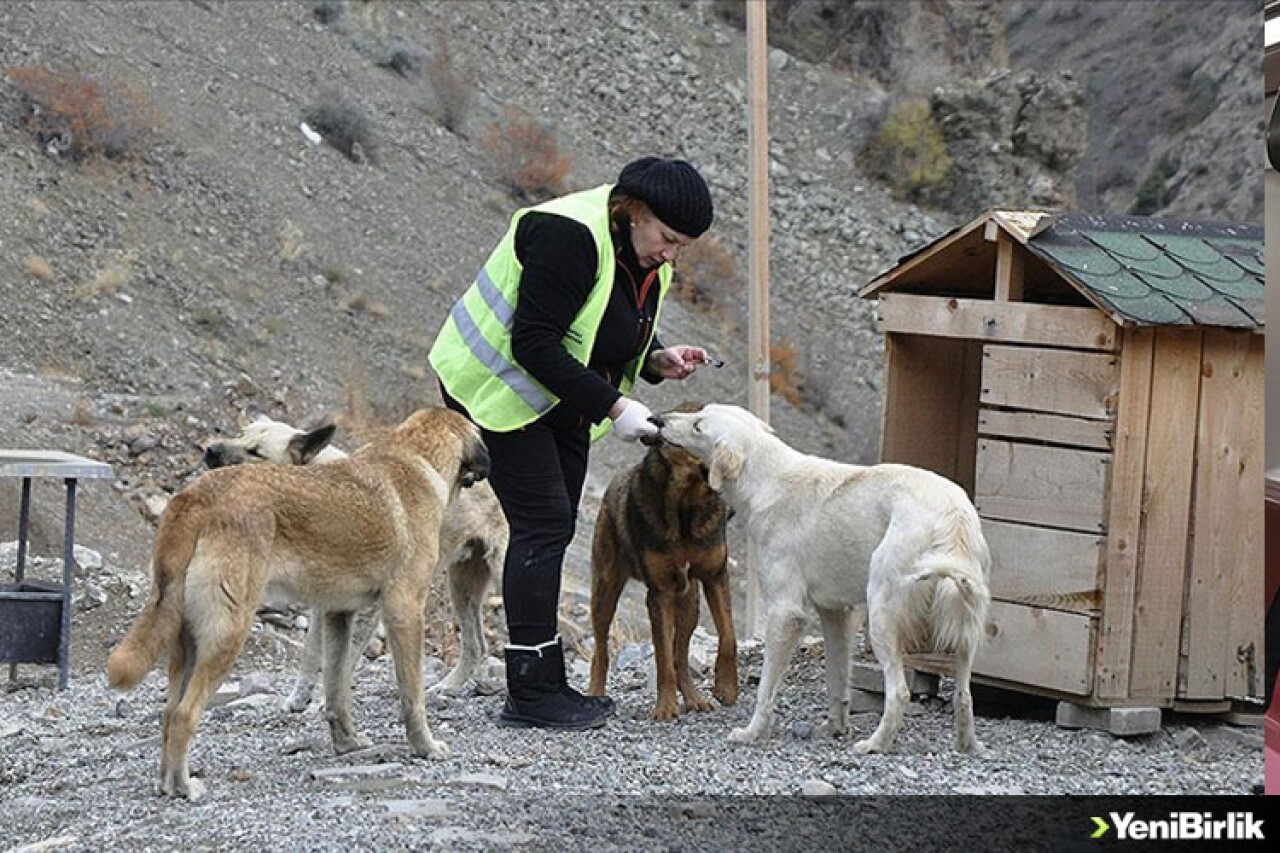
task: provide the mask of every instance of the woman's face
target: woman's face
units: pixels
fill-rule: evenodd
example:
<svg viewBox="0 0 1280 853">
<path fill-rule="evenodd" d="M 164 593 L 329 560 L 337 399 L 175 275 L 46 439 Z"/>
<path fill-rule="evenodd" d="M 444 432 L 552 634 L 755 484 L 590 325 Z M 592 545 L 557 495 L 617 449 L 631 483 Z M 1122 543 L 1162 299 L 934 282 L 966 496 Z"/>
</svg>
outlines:
<svg viewBox="0 0 1280 853">
<path fill-rule="evenodd" d="M 666 226 L 648 209 L 636 213 L 632 221 L 631 236 L 634 251 L 641 266 L 647 269 L 675 261 L 683 248 L 691 244 L 694 240 Z"/>
</svg>

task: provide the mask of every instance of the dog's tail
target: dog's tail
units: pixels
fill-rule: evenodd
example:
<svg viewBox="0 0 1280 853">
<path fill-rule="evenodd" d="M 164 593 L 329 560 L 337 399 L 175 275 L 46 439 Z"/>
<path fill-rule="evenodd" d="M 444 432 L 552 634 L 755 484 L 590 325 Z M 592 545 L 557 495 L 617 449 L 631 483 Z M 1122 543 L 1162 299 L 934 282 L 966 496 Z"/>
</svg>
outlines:
<svg viewBox="0 0 1280 853">
<path fill-rule="evenodd" d="M 932 584 L 932 597 L 925 597 L 929 604 L 929 623 L 933 649 L 939 651 L 951 650 L 961 653 L 976 651 L 983 638 L 990 595 L 986 579 L 990 561 L 989 552 L 975 513 L 968 513 L 957 510 L 949 515 L 936 545 L 916 561 L 908 580 L 913 587 L 923 584 Z"/>
<path fill-rule="evenodd" d="M 929 620 L 933 650 L 963 652 L 977 649 L 983 636 L 987 610 L 990 598 L 987 586 L 980 573 L 971 562 L 947 555 L 931 555 L 916 562 L 916 570 L 908 579 L 914 584 L 933 582 L 932 596 L 929 602 Z"/>
<path fill-rule="evenodd" d="M 108 683 L 116 689 L 128 689 L 140 682 L 155 664 L 162 651 L 177 642 L 183 618 L 187 570 L 197 546 L 199 535 L 193 524 L 172 513 L 166 513 L 157 532 L 153 562 L 153 583 L 149 600 L 129 633 L 109 656 L 107 667 Z"/>
</svg>

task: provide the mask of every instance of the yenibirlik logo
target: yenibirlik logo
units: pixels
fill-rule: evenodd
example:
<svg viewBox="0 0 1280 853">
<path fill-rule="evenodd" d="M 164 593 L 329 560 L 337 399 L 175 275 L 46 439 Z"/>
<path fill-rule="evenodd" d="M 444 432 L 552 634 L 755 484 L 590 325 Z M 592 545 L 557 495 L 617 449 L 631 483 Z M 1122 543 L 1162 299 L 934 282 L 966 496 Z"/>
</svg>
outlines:
<svg viewBox="0 0 1280 853">
<path fill-rule="evenodd" d="M 1104 837 L 1114 828 L 1114 837 L 1120 840 L 1264 840 L 1263 819 L 1254 817 L 1251 812 L 1232 812 L 1216 820 L 1211 812 L 1171 812 L 1168 819 L 1150 820 L 1137 818 L 1133 812 L 1123 813 L 1109 812 L 1111 824 L 1101 817 L 1092 816 L 1096 828 L 1090 837 L 1095 839 Z"/>
</svg>

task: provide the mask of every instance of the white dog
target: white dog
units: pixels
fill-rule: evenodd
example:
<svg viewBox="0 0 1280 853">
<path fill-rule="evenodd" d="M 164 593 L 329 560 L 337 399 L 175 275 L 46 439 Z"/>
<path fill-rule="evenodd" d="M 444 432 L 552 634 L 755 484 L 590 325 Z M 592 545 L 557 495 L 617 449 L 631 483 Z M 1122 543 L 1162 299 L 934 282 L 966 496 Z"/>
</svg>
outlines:
<svg viewBox="0 0 1280 853">
<path fill-rule="evenodd" d="M 761 597 L 767 619 L 765 653 L 756 706 L 748 727 L 731 732 L 730 741 L 754 742 L 769 734 L 779 681 L 802 631 L 807 605 L 817 608 L 825 639 L 830 733 L 847 731 L 850 654 L 849 609 L 866 601 L 871 644 L 885 674 L 885 707 L 877 731 L 854 746 L 858 752 L 889 751 L 910 698 L 903 667 L 903 655 L 911 651 L 952 650 L 955 656 L 955 720 L 958 750 L 979 753 L 983 750 L 975 735 L 970 684 L 972 662 L 983 637 L 989 594 L 985 578 L 990 560 L 977 512 L 961 488 L 935 473 L 904 465 L 852 466 L 800 453 L 779 440 L 767 425 L 740 407 L 713 404 L 696 413 L 670 413 L 655 417 L 663 439 L 688 449 L 709 466 L 709 482 L 746 520 L 748 535 L 758 556 Z"/>
<path fill-rule="evenodd" d="M 460 653 L 455 667 L 430 690 L 448 695 L 459 695 L 477 672 L 487 653 L 481 615 L 483 599 L 491 580 L 500 576 L 508 540 L 508 526 L 491 486 L 484 480 L 463 491 L 446 508 L 441 531 L 439 567 L 447 568 L 452 607 L 461 634 Z M 210 443 L 203 458 L 209 469 L 251 462 L 300 465 L 330 462 L 348 458 L 347 454 L 329 444 L 336 428 L 330 424 L 308 432 L 261 415 L 243 427 L 238 438 Z M 309 706 L 322 665 L 323 612 L 312 612 L 305 638 L 302 658 L 291 695 L 285 700 L 285 708 L 298 713 Z M 376 609 L 357 623 L 360 627 L 354 635 L 354 649 L 363 650 L 377 626 Z M 358 655 L 349 657 L 353 669 Z"/>
</svg>

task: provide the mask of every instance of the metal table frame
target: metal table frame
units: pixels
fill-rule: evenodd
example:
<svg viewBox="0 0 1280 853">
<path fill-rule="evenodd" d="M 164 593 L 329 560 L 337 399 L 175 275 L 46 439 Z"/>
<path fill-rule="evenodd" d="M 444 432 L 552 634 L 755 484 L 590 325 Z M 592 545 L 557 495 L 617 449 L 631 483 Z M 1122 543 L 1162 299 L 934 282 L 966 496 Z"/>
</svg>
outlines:
<svg viewBox="0 0 1280 853">
<path fill-rule="evenodd" d="M 21 493 L 18 524 L 18 548 L 15 572 L 15 585 L 12 591 L 0 588 L 0 611 L 8 604 L 17 605 L 33 602 L 59 602 L 59 634 L 56 660 L 59 670 L 58 688 L 66 689 L 69 671 L 69 658 L 72 586 L 74 565 L 75 519 L 77 482 L 82 479 L 111 479 L 114 475 L 110 465 L 71 454 L 55 451 L 0 450 L 0 479 L 21 478 Z M 63 480 L 66 487 L 62 584 L 60 588 L 48 588 L 44 585 L 24 584 L 28 542 L 32 480 L 38 478 L 55 478 Z M 43 656 L 32 661 L 15 652 L 0 659 L 10 661 L 10 681 L 15 678 L 18 663 L 55 663 Z M 6 651 L 0 646 L 0 655 Z"/>
</svg>

